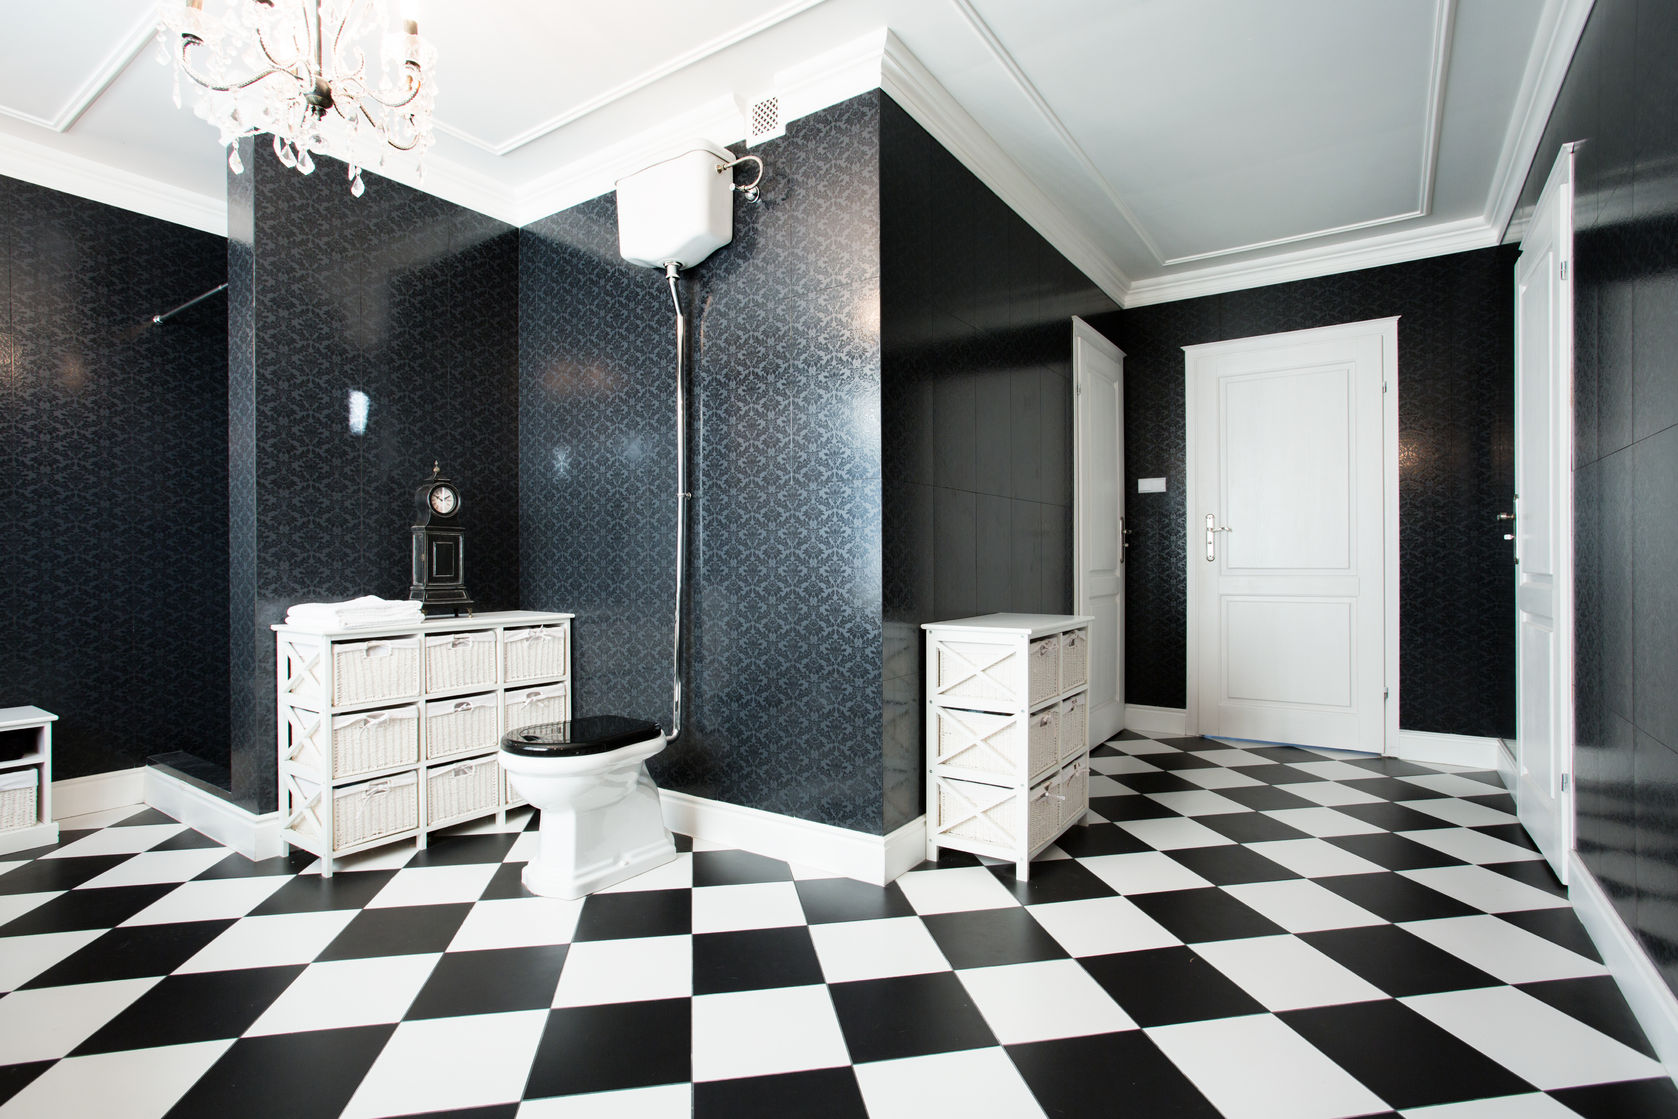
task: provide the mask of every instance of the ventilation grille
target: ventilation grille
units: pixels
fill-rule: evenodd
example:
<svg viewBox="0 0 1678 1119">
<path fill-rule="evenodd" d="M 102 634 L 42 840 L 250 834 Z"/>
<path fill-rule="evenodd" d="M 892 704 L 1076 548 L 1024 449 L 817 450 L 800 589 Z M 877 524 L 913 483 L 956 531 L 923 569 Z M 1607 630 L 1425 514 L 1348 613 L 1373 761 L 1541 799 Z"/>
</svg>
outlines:
<svg viewBox="0 0 1678 1119">
<path fill-rule="evenodd" d="M 784 135 L 784 130 L 778 97 L 772 95 L 759 98 L 749 103 L 747 115 L 748 126 L 747 145 L 751 146 Z"/>
</svg>

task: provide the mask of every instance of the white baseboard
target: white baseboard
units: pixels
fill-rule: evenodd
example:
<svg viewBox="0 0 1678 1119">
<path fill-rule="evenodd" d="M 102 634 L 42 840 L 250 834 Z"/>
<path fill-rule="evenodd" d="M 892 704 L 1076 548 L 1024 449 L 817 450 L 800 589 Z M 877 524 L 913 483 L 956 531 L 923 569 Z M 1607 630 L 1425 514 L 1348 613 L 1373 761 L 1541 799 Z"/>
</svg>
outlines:
<svg viewBox="0 0 1678 1119">
<path fill-rule="evenodd" d="M 155 768 L 149 767 L 144 770 L 144 803 L 254 860 L 276 857 L 284 853 L 278 811 L 259 815 Z"/>
<path fill-rule="evenodd" d="M 1124 708 L 1124 728 L 1143 734 L 1162 734 L 1180 737 L 1186 735 L 1186 709 L 1127 704 Z"/>
<path fill-rule="evenodd" d="M 1624 923 L 1609 898 L 1575 851 L 1569 858 L 1569 900 L 1670 1077 L 1678 1080 L 1678 1001 L 1632 931 Z"/>
<path fill-rule="evenodd" d="M 144 803 L 144 766 L 131 769 L 112 771 L 79 777 L 56 780 L 52 783 L 53 817 L 57 820 Z"/>
<path fill-rule="evenodd" d="M 0 831 L 0 854 L 26 850 L 55 843 L 59 840 L 59 829 L 56 822 L 42 824 L 36 824 L 4 831 Z"/>
<path fill-rule="evenodd" d="M 1517 770 L 1517 763 L 1508 742 L 1500 739 L 1498 743 L 1498 751 L 1497 770 L 1506 788 L 1513 792 L 1516 786 Z"/>
<path fill-rule="evenodd" d="M 1498 768 L 1501 740 L 1497 739 L 1400 729 L 1394 750 L 1390 751 L 1390 756 L 1418 762 L 1455 765 L 1478 769 Z"/>
<path fill-rule="evenodd" d="M 925 817 L 919 817 L 886 836 L 877 836 L 669 790 L 660 791 L 666 825 L 673 831 L 707 842 L 744 850 L 883 886 L 925 858 Z"/>
</svg>

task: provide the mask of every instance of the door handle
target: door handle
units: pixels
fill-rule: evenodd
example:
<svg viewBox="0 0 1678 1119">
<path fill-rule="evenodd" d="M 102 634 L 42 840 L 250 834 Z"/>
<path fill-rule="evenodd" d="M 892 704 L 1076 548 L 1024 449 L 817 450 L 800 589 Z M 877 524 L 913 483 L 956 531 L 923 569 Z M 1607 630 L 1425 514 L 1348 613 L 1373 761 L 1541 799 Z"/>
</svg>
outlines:
<svg viewBox="0 0 1678 1119">
<path fill-rule="evenodd" d="M 1117 521 L 1118 526 L 1117 543 L 1118 562 L 1121 566 L 1125 563 L 1126 553 L 1129 546 L 1128 536 L 1132 533 L 1125 525 L 1125 517 L 1121 514 Z"/>
<path fill-rule="evenodd" d="M 1205 538 L 1206 558 L 1207 562 L 1214 562 L 1216 557 L 1215 548 L 1216 534 L 1222 532 L 1232 532 L 1231 528 L 1227 526 L 1217 526 L 1215 514 L 1207 513 L 1205 519 Z"/>
<path fill-rule="evenodd" d="M 1498 522 L 1508 523 L 1512 528 L 1517 516 L 1513 513 L 1504 512 L 1496 515 L 1495 520 Z M 1507 532 L 1501 537 L 1506 541 L 1511 541 L 1515 540 L 1515 534 Z"/>
</svg>

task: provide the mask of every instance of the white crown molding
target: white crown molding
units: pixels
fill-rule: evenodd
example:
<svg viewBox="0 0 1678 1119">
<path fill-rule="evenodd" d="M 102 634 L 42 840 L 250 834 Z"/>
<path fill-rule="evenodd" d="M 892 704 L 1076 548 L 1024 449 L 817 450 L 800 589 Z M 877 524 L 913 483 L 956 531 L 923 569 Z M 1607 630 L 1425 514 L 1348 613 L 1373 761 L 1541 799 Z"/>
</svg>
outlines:
<svg viewBox="0 0 1678 1119">
<path fill-rule="evenodd" d="M 1485 206 L 1485 221 L 1499 230 L 1501 241 L 1519 240 L 1519 232 L 1509 228 L 1511 220 L 1592 8 L 1595 0 L 1548 0 L 1515 102 L 1517 113 L 1511 117 Z M 1580 137 L 1562 137 L 1564 141 Z"/>
<path fill-rule="evenodd" d="M 157 21 L 155 13 L 149 10 L 133 28 L 92 71 L 82 85 L 72 92 L 63 107 L 50 119 L 0 106 L 0 114 L 60 133 L 68 131 L 129 65 L 156 33 Z"/>
<path fill-rule="evenodd" d="M 227 230 L 226 201 L 161 183 L 151 178 L 8 134 L 0 133 L 0 174 L 225 237 Z"/>
<path fill-rule="evenodd" d="M 1499 242 L 1499 231 L 1480 218 L 1471 218 L 1334 245 L 1319 247 L 1247 262 L 1214 266 L 1183 273 L 1135 281 L 1122 305 L 1130 308 L 1325 276 L 1494 246 Z"/>
<path fill-rule="evenodd" d="M 423 182 L 418 171 L 412 168 L 366 169 L 384 178 L 515 226 L 522 224 L 518 219 L 520 211 L 515 194 L 490 176 L 464 167 L 452 161 L 431 156 L 425 160 Z"/>
</svg>

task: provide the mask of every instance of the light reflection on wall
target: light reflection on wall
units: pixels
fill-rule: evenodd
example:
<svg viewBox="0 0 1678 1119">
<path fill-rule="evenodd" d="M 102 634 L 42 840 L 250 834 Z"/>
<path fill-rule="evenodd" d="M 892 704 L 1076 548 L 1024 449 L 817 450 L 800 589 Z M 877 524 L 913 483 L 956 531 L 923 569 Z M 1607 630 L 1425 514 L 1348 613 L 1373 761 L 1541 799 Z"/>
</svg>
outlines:
<svg viewBox="0 0 1678 1119">
<path fill-rule="evenodd" d="M 370 397 L 362 390 L 350 390 L 348 397 L 348 420 L 350 433 L 360 437 L 366 433 L 370 412 Z"/>
</svg>

